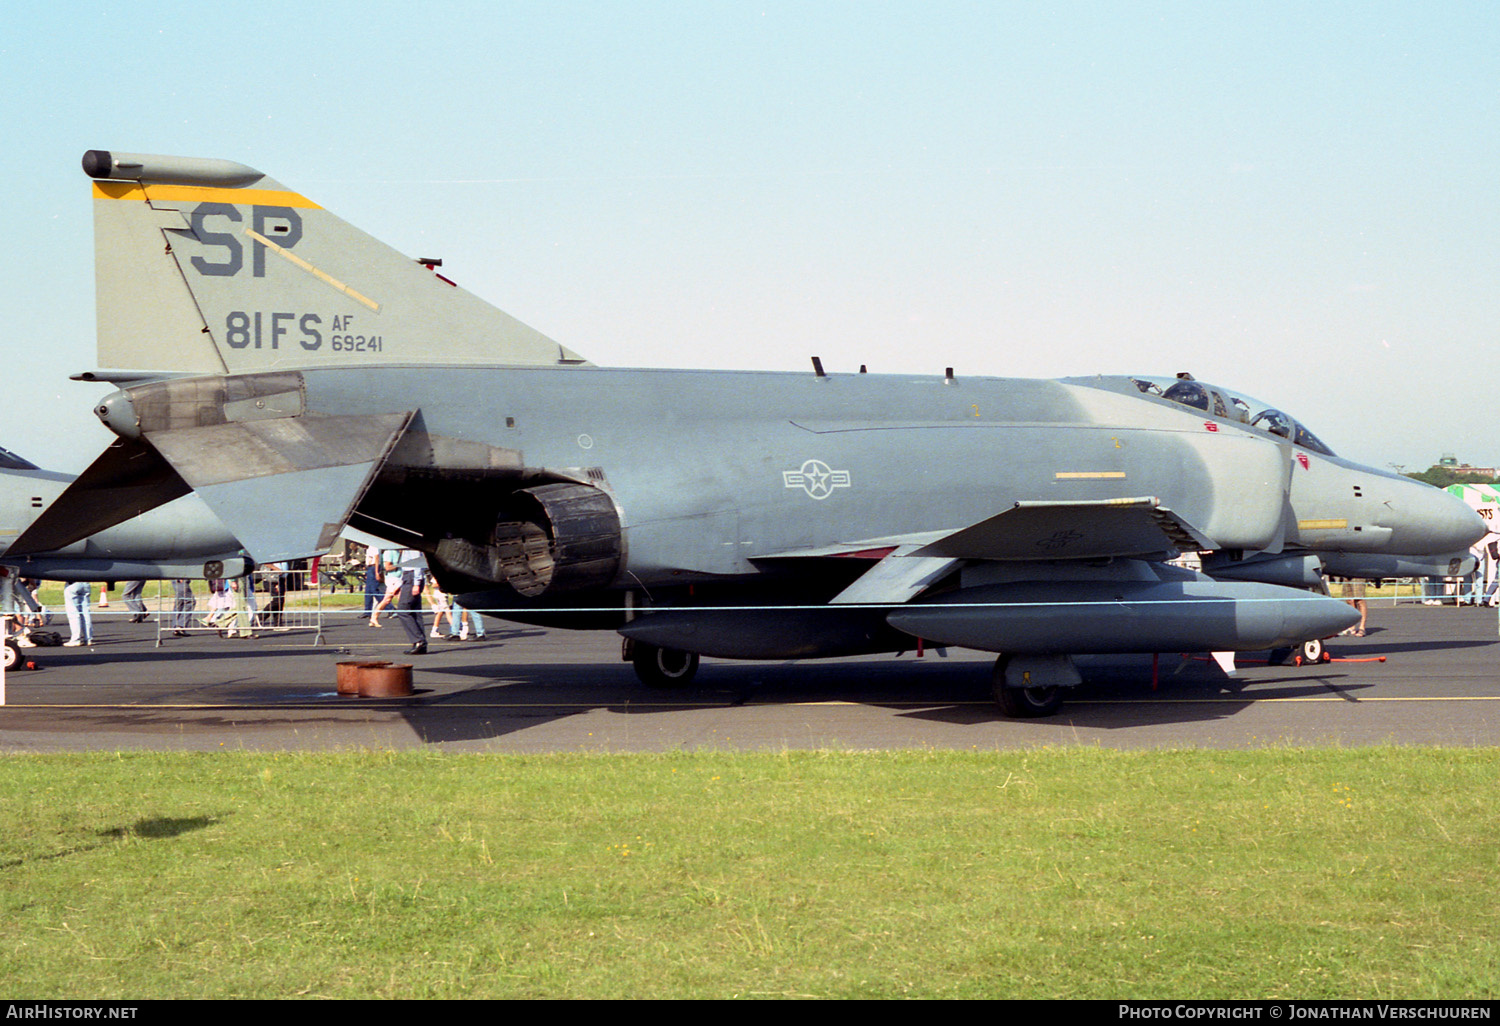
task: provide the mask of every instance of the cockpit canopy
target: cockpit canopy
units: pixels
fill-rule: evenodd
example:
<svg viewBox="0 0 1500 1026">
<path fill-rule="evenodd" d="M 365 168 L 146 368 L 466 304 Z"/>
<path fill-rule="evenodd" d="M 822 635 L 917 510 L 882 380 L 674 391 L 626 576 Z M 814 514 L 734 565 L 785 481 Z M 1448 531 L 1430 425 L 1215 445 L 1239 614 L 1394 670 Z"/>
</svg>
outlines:
<svg viewBox="0 0 1500 1026">
<path fill-rule="evenodd" d="M 23 470 L 36 470 L 40 468 L 0 446 L 0 469 Z"/>
<path fill-rule="evenodd" d="M 1121 385 L 1127 383 L 1141 393 L 1184 405 L 1217 417 L 1241 423 L 1292 442 L 1296 446 L 1330 456 L 1336 455 L 1324 443 L 1291 416 L 1246 395 L 1193 379 L 1190 375 L 1134 375 L 1124 378 L 1102 378 L 1097 381 L 1103 387 L 1113 387 L 1123 392 L 1129 390 Z"/>
</svg>

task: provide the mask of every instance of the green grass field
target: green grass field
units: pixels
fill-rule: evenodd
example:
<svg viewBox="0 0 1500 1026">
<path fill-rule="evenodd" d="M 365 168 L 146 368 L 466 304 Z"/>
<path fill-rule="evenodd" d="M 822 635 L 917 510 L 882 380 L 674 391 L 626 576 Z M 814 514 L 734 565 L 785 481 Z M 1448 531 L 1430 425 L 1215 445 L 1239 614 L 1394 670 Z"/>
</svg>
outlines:
<svg viewBox="0 0 1500 1026">
<path fill-rule="evenodd" d="M 1120 752 L 1078 748 L 982 753 L 955 752 L 492 756 L 410 753 L 10 756 L 0 759 L 0 980 L 7 998 L 330 997 L 526 997 L 1493 998 L 1500 989 L 1500 923 L 1496 919 L 1498 750 L 1413 749 Z"/>
</svg>

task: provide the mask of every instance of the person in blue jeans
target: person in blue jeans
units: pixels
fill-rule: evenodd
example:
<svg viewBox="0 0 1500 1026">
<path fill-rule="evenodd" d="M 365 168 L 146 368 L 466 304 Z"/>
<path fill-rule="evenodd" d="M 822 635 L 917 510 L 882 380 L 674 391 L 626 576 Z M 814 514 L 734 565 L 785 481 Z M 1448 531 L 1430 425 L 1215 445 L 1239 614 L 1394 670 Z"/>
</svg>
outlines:
<svg viewBox="0 0 1500 1026">
<path fill-rule="evenodd" d="M 91 620 L 91 584 L 87 582 L 74 582 L 67 585 L 64 590 L 64 601 L 66 614 L 70 629 L 70 639 L 63 644 L 68 647 L 92 645 Z"/>
<path fill-rule="evenodd" d="M 196 606 L 196 600 L 190 579 L 173 579 L 174 602 L 171 623 L 174 636 L 187 636 L 192 620 L 192 613 Z"/>
<path fill-rule="evenodd" d="M 452 641 L 469 640 L 469 623 L 473 625 L 473 640 L 483 640 L 485 636 L 484 626 L 480 613 L 467 611 L 457 602 L 456 597 L 450 597 L 450 630 L 446 640 Z"/>
<path fill-rule="evenodd" d="M 380 558 L 380 550 L 374 546 L 369 546 L 366 551 L 364 586 L 364 615 L 369 617 L 386 592 Z"/>
</svg>

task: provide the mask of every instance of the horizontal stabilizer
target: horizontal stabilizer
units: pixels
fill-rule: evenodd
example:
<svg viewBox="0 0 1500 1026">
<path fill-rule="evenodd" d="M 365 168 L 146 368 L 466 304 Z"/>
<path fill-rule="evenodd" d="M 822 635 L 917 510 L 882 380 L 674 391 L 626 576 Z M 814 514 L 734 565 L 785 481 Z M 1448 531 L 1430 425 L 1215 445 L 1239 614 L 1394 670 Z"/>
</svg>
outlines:
<svg viewBox="0 0 1500 1026">
<path fill-rule="evenodd" d="M 317 555 L 328 550 L 411 419 L 410 413 L 353 416 L 301 416 L 154 432 L 148 437 L 161 454 L 240 541 L 258 564 Z"/>
<path fill-rule="evenodd" d="M 190 492 L 189 484 L 154 450 L 143 441 L 121 438 L 110 445 L 6 550 L 8 555 L 54 552 L 84 538 L 124 522 Z"/>
<path fill-rule="evenodd" d="M 1184 551 L 1215 549 L 1216 544 L 1150 496 L 1097 501 L 1057 502 L 1019 502 L 1008 510 L 919 547 L 912 555 L 980 560 L 1048 560 L 1123 557 L 1165 557 Z"/>
</svg>

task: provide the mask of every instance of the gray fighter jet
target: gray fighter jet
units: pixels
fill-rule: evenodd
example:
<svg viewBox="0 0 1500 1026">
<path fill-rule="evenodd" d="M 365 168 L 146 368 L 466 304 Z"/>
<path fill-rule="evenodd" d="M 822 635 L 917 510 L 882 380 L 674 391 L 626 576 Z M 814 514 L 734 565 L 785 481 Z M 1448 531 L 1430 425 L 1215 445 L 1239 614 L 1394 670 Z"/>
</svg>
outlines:
<svg viewBox="0 0 1500 1026">
<path fill-rule="evenodd" d="M 14 568 L 20 576 L 63 581 L 109 581 L 236 577 L 253 567 L 238 542 L 196 496 L 189 494 L 163 504 L 146 504 L 138 517 L 130 512 L 130 497 L 116 493 L 126 520 L 50 551 L 21 551 L 12 544 L 76 479 L 71 475 L 43 470 L 7 449 L 0 448 L 0 565 Z"/>
<path fill-rule="evenodd" d="M 89 151 L 83 166 L 94 182 L 101 370 L 82 376 L 121 385 L 96 411 L 121 440 L 16 545 L 51 547 L 106 526 L 112 493 L 169 498 L 193 489 L 261 562 L 322 552 L 345 522 L 423 551 L 442 585 L 466 604 L 513 620 L 618 630 L 641 678 L 660 685 L 690 680 L 702 655 L 757 660 L 909 650 L 919 641 L 996 652 L 995 696 L 1011 714 L 1046 715 L 1080 679 L 1073 657 L 1084 653 L 1260 650 L 1332 635 L 1357 619 L 1347 605 L 1310 590 L 1326 560 L 1367 555 L 1379 577 L 1396 572 L 1401 560 L 1447 568 L 1484 530 L 1474 513 L 1442 491 L 1339 458 L 1289 415 L 1182 374 L 1030 380 L 825 373 L 744 373 L 602 369 L 452 284 L 427 260 L 407 259 L 254 169 L 226 161 Z M 1168 563 L 1181 553 L 1202 553 L 1207 574 Z"/>
</svg>

